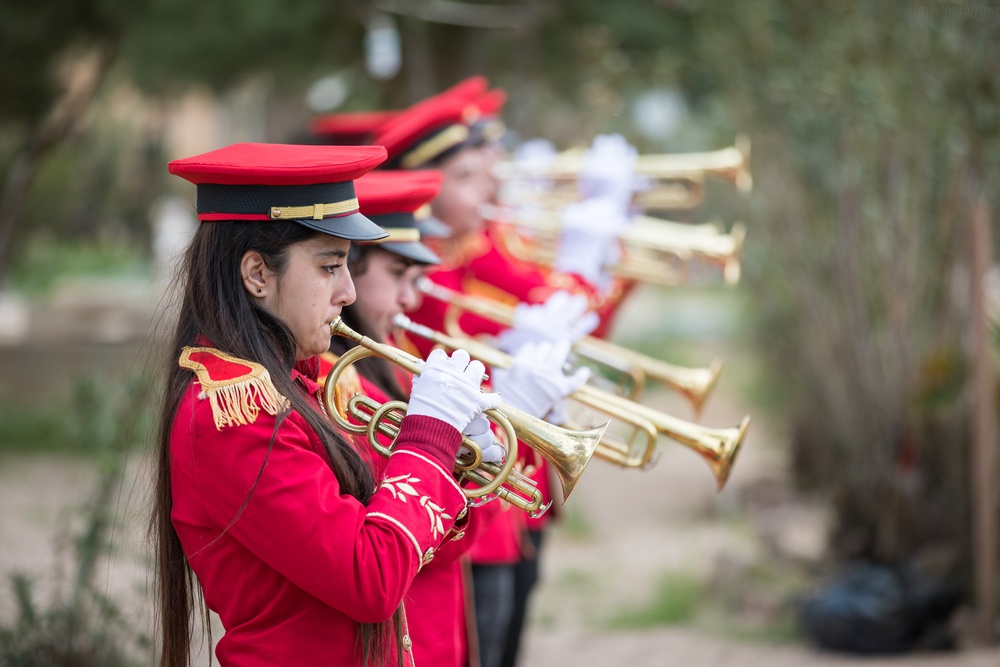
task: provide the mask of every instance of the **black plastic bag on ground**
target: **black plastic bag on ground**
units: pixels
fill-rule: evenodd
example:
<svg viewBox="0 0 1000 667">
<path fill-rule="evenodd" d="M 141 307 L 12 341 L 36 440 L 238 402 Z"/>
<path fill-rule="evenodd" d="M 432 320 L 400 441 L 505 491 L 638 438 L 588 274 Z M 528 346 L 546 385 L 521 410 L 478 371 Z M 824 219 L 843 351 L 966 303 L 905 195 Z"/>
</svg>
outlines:
<svg viewBox="0 0 1000 667">
<path fill-rule="evenodd" d="M 954 648 L 954 640 L 948 628 L 948 621 L 962 598 L 957 587 L 933 579 L 919 573 L 912 567 L 896 568 L 870 563 L 860 562 L 852 565 L 829 584 L 803 600 L 800 609 L 800 620 L 805 633 L 816 646 L 827 650 L 866 654 L 902 653 L 920 649 L 940 650 Z"/>
</svg>

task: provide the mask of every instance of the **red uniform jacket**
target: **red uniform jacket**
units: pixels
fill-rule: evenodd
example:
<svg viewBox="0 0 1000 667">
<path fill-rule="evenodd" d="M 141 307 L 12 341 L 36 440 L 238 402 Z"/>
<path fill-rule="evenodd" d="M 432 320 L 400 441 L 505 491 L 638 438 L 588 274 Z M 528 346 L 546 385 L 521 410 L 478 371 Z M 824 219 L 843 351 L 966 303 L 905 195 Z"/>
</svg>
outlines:
<svg viewBox="0 0 1000 667">
<path fill-rule="evenodd" d="M 385 477 L 367 506 L 341 491 L 320 440 L 298 413 L 290 412 L 275 431 L 276 416 L 283 404 L 263 367 L 208 348 L 186 348 L 179 364 L 195 372 L 175 415 L 170 440 L 172 521 L 209 606 L 218 613 L 227 632 L 216 648 L 221 665 L 360 665 L 356 649 L 357 623 L 387 621 L 403 600 L 418 571 L 464 513 L 466 498 L 444 465 L 442 452 L 458 445 L 459 433 L 450 425 L 429 417 L 408 417 L 403 423 L 398 449 L 385 466 Z M 291 377 L 307 394 L 318 397 L 319 385 L 295 370 Z"/>
<path fill-rule="evenodd" d="M 444 542 L 435 554 L 434 560 L 426 565 L 415 578 L 405 597 L 408 624 L 414 660 L 418 666 L 447 667 L 464 667 L 468 664 L 469 634 L 475 627 L 467 617 L 465 577 L 464 572 L 468 558 L 468 549 L 477 541 L 477 537 L 487 526 L 493 531 L 495 521 L 501 513 L 501 501 L 495 501 L 483 507 L 470 510 L 466 521 L 450 540 Z M 344 415 L 349 398 L 355 393 L 361 393 L 380 403 L 389 399 L 380 389 L 352 367 L 342 374 L 336 392 L 338 406 Z M 336 359 L 335 355 L 328 353 L 321 356 L 320 379 L 324 380 Z M 370 460 L 377 479 L 384 472 L 386 459 L 377 455 Z M 365 454 L 372 451 L 367 441 L 355 443 Z"/>
</svg>

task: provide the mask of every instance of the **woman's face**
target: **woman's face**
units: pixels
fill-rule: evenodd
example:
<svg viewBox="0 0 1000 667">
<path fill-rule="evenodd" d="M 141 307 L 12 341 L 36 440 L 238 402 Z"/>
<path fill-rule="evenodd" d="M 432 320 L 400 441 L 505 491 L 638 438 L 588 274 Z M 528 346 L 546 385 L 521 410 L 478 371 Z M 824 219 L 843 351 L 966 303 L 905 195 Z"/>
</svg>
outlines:
<svg viewBox="0 0 1000 667">
<path fill-rule="evenodd" d="M 364 270 L 353 278 L 358 298 L 354 307 L 361 319 L 370 328 L 373 338 L 380 342 L 387 341 L 394 327 L 393 320 L 397 314 L 412 311 L 420 305 L 421 296 L 415 287 L 415 280 L 426 272 L 427 266 L 413 263 L 396 254 L 376 247 L 367 256 Z"/>
<path fill-rule="evenodd" d="M 280 275 L 265 267 L 260 272 L 262 283 L 248 288 L 252 296 L 261 299 L 261 304 L 269 313 L 283 321 L 293 334 L 296 345 L 296 360 L 303 360 L 324 352 L 329 348 L 331 333 L 328 325 L 341 313 L 341 309 L 355 300 L 355 288 L 346 264 L 350 241 L 322 234 L 306 241 L 289 246 L 287 265 Z M 243 273 L 246 277 L 246 262 Z"/>
<path fill-rule="evenodd" d="M 498 192 L 501 184 L 495 170 L 496 165 L 505 157 L 505 151 L 503 145 L 497 141 L 486 142 L 479 150 L 481 155 L 481 172 L 487 195 L 487 200 L 492 203 L 496 201 Z"/>
<path fill-rule="evenodd" d="M 442 186 L 438 196 L 430 203 L 433 215 L 448 226 L 456 236 L 477 232 L 483 229 L 484 223 L 481 212 L 483 205 L 490 201 L 492 187 L 485 175 L 485 161 L 482 153 L 479 149 L 466 148 L 447 158 L 439 167 L 443 175 Z"/>
</svg>

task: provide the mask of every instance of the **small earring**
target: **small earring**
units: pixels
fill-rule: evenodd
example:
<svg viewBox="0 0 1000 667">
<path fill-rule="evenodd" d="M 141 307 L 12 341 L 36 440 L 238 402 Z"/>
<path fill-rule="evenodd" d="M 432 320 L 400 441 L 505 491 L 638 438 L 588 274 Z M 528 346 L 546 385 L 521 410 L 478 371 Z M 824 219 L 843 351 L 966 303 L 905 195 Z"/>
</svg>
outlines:
<svg viewBox="0 0 1000 667">
<path fill-rule="evenodd" d="M 256 290 L 258 294 L 262 292 L 262 290 L 259 286 Z"/>
</svg>

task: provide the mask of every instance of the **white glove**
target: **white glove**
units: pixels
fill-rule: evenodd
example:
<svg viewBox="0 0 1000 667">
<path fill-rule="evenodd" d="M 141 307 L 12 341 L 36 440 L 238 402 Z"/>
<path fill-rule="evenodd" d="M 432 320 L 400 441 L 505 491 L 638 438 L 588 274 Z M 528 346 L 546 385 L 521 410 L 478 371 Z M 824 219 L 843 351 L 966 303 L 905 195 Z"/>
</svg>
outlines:
<svg viewBox="0 0 1000 667">
<path fill-rule="evenodd" d="M 463 435 L 470 437 L 481 448 L 483 461 L 495 463 L 501 463 L 506 455 L 506 450 L 496 438 L 491 428 L 490 423 L 485 415 L 481 414 L 475 417 L 463 431 Z M 464 446 L 460 448 L 460 454 L 465 454 L 469 451 Z"/>
<path fill-rule="evenodd" d="M 579 274 L 590 283 L 603 287 L 608 278 L 604 268 L 616 261 L 619 251 L 619 236 L 628 224 L 629 220 L 623 207 L 611 197 L 598 197 L 580 201 L 565 207 L 562 213 L 562 228 L 554 267 L 560 271 Z"/>
<path fill-rule="evenodd" d="M 620 134 L 598 135 L 585 155 L 577 183 L 579 192 L 584 198 L 597 197 L 610 197 L 623 207 L 627 208 L 636 185 L 633 174 L 637 158 L 637 151 Z"/>
<path fill-rule="evenodd" d="M 589 310 L 589 302 L 585 296 L 560 290 L 551 295 L 544 304 L 519 304 L 515 309 L 514 326 L 498 335 L 498 344 L 501 349 L 509 354 L 516 354 L 526 343 L 553 342 L 565 339 L 572 344 L 591 332 L 600 323 L 597 314 Z"/>
<path fill-rule="evenodd" d="M 501 400 L 497 394 L 481 392 L 480 387 L 485 369 L 480 361 L 470 361 L 470 355 L 464 350 L 455 350 L 450 358 L 442 349 L 435 349 L 430 354 L 419 375 L 414 375 L 407 415 L 423 415 L 440 419 L 462 432 L 482 411 L 500 406 Z"/>
<path fill-rule="evenodd" d="M 586 367 L 579 368 L 569 376 L 563 372 L 571 347 L 568 339 L 555 342 L 528 343 L 515 356 L 510 369 L 493 369 L 493 389 L 501 394 L 505 403 L 539 418 L 546 418 L 557 425 L 566 421 L 565 398 L 587 383 L 591 370 Z"/>
<path fill-rule="evenodd" d="M 517 202 L 521 203 L 534 201 L 541 195 L 552 189 L 552 180 L 544 175 L 547 168 L 556 157 L 556 148 L 545 139 L 530 139 L 516 148 L 512 157 L 515 172 L 518 177 L 503 180 L 500 200 L 509 203 Z"/>
<path fill-rule="evenodd" d="M 552 143 L 545 139 L 535 138 L 527 141 L 516 148 L 513 154 L 513 159 L 519 170 L 530 176 L 537 176 L 549 166 L 558 154 Z"/>
</svg>

